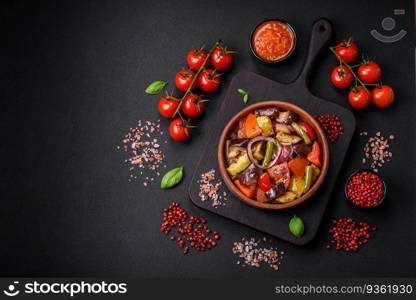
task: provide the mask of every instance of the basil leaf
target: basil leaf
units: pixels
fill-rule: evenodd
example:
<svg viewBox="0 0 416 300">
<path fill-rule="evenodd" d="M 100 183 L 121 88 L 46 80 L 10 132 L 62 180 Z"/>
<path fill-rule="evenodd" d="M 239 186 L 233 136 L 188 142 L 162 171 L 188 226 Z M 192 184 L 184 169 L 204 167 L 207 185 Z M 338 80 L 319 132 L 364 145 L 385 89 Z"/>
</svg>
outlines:
<svg viewBox="0 0 416 300">
<path fill-rule="evenodd" d="M 299 237 L 303 235 L 304 231 L 304 224 L 301 218 L 295 216 L 290 220 L 289 225 L 290 232 L 294 235 L 294 236 Z"/>
<path fill-rule="evenodd" d="M 242 89 L 237 89 L 237 92 L 241 94 L 241 95 L 245 95 L 248 94 L 247 91 L 246 91 Z"/>
<path fill-rule="evenodd" d="M 175 186 L 182 180 L 183 176 L 183 167 L 177 167 L 179 168 L 175 168 L 167 172 L 163 177 L 161 181 L 161 188 L 163 189 L 167 189 Z"/>
<path fill-rule="evenodd" d="M 247 94 L 246 93 L 243 97 L 243 101 L 246 105 L 249 99 L 249 95 Z"/>
<path fill-rule="evenodd" d="M 164 88 L 168 83 L 167 81 L 154 81 L 147 87 L 145 91 L 147 94 L 151 94 L 153 95 L 158 94 L 162 92 Z"/>
</svg>

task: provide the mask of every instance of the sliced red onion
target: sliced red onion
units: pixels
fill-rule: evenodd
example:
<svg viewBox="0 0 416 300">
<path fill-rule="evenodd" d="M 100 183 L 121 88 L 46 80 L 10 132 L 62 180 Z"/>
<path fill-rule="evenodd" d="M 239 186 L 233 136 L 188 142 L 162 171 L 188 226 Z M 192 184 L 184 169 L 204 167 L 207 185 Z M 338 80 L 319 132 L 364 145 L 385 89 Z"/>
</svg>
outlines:
<svg viewBox="0 0 416 300">
<path fill-rule="evenodd" d="M 257 167 L 261 169 L 266 169 L 275 164 L 279 157 L 281 153 L 282 148 L 275 139 L 270 137 L 259 136 L 250 140 L 250 141 L 247 146 L 247 151 L 250 161 Z M 268 166 L 264 167 L 263 166 L 258 164 L 256 160 L 254 158 L 252 153 L 252 149 L 251 149 L 253 144 L 260 141 L 270 141 L 276 144 L 278 148 L 278 152 L 277 153 L 273 159 L 269 164 Z"/>
<path fill-rule="evenodd" d="M 273 159 L 269 164 L 268 166 L 263 169 L 267 169 L 275 165 L 279 159 L 281 155 L 282 149 L 283 147 L 276 143 L 277 147 L 278 147 L 278 151 L 276 155 Z"/>
<path fill-rule="evenodd" d="M 290 145 L 290 149 L 289 151 L 285 145 L 283 148 L 282 146 L 282 150 L 280 155 L 276 162 L 276 164 L 279 164 L 288 160 L 289 160 L 293 153 L 293 149 Z M 270 166 L 272 166 L 271 163 Z"/>
</svg>

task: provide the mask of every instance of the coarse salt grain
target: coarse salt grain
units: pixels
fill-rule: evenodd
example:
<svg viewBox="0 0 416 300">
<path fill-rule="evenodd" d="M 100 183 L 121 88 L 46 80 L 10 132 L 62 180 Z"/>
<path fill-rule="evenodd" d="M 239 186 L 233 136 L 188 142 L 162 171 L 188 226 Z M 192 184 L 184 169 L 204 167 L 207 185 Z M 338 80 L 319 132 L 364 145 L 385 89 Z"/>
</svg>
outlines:
<svg viewBox="0 0 416 300">
<path fill-rule="evenodd" d="M 233 254 L 238 255 L 238 257 L 242 259 L 237 261 L 237 264 L 243 266 L 243 267 L 248 266 L 260 268 L 263 265 L 267 265 L 274 270 L 279 270 L 279 266 L 282 260 L 285 256 L 285 254 L 283 251 L 279 251 L 273 247 L 262 247 L 262 244 L 270 243 L 270 240 L 266 240 L 268 239 L 264 237 L 257 240 L 253 238 L 248 239 L 244 238 L 240 241 L 234 242 L 232 250 Z"/>
<path fill-rule="evenodd" d="M 379 130 L 374 136 L 369 136 L 367 131 L 360 132 L 360 136 L 364 136 L 367 137 L 367 142 L 363 148 L 363 152 L 364 156 L 362 160 L 363 164 L 369 163 L 370 167 L 373 171 L 378 172 L 379 168 L 391 160 L 393 153 L 391 152 L 389 142 L 396 137 L 392 134 L 387 137 L 383 136 Z"/>
<path fill-rule="evenodd" d="M 129 177 L 129 182 L 138 178 L 137 169 L 144 169 L 154 173 L 158 176 L 160 176 L 160 172 L 156 171 L 161 168 L 165 157 L 161 148 L 159 140 L 163 134 L 159 119 L 155 122 L 147 120 L 138 120 L 136 126 L 130 128 L 128 133 L 124 137 L 122 141 L 122 146 L 117 146 L 117 149 L 121 149 L 129 153 L 129 158 L 123 161 L 129 165 L 129 170 L 131 173 Z M 142 186 L 148 187 L 148 182 L 144 181 Z M 143 175 L 142 170 L 138 174 Z M 166 169 L 166 164 L 162 166 Z M 148 176 L 145 180 L 149 180 Z"/>
<path fill-rule="evenodd" d="M 211 205 L 215 208 L 226 205 L 227 198 L 227 194 L 224 190 L 221 194 L 220 189 L 222 184 L 222 180 L 216 179 L 215 175 L 215 171 L 216 170 L 212 169 L 205 173 L 201 174 L 201 179 L 196 182 L 199 184 L 199 192 L 198 194 L 202 202 L 209 200 L 211 201 Z"/>
</svg>

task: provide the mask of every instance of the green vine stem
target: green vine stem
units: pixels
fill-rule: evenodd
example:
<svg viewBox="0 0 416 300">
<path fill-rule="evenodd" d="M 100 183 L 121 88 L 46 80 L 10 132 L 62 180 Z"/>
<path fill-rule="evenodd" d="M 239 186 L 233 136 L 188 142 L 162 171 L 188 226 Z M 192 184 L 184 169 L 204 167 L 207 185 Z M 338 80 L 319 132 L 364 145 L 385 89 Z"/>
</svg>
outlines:
<svg viewBox="0 0 416 300">
<path fill-rule="evenodd" d="M 355 73 L 353 69 L 354 68 L 358 66 L 351 66 L 347 63 L 336 53 L 335 48 L 337 47 L 329 47 L 330 50 L 335 56 L 339 61 L 341 65 L 343 65 L 347 67 L 353 75 L 357 84 L 358 81 L 360 85 L 370 94 L 371 94 L 369 90 L 368 90 L 366 86 L 371 84 L 366 84 L 360 80 L 358 76 Z"/>
<path fill-rule="evenodd" d="M 204 70 L 206 64 L 212 53 L 215 49 L 217 47 L 221 44 L 221 40 L 218 40 L 214 45 L 209 51 L 204 61 L 198 71 L 196 72 L 194 77 L 191 83 L 188 88 L 185 92 L 181 99 L 179 100 L 179 104 L 174 113 L 173 116 L 174 117 L 178 115 L 183 121 L 184 119 L 180 112 L 181 105 L 186 96 L 190 93 L 191 93 L 191 89 L 197 79 L 202 71 Z"/>
</svg>

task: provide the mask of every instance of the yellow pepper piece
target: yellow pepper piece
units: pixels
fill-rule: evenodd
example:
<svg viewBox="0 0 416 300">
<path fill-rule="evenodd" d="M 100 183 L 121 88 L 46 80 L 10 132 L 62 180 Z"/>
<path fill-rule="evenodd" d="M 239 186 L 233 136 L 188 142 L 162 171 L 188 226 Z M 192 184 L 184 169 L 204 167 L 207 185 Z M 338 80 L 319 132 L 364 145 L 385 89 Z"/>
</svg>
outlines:
<svg viewBox="0 0 416 300">
<path fill-rule="evenodd" d="M 227 172 L 231 175 L 233 176 L 241 172 L 247 168 L 250 164 L 251 163 L 249 158 L 247 154 L 244 154 L 238 158 L 237 162 L 236 162 L 232 164 L 227 168 Z"/>
<path fill-rule="evenodd" d="M 261 128 L 263 137 L 264 136 L 269 136 L 273 135 L 274 131 L 273 130 L 273 126 L 272 122 L 270 118 L 266 116 L 260 116 L 256 119 L 259 127 Z"/>
</svg>

